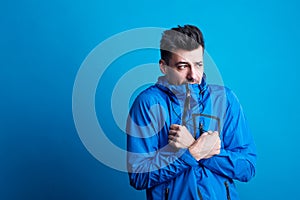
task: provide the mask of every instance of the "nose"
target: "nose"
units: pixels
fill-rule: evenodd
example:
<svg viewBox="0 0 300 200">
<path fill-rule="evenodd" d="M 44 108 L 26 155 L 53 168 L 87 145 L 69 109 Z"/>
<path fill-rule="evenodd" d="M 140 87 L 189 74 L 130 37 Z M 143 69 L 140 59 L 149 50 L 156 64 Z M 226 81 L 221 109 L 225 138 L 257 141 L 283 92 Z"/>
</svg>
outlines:
<svg viewBox="0 0 300 200">
<path fill-rule="evenodd" d="M 194 82 L 196 79 L 196 70 L 194 65 L 191 65 L 187 74 L 187 80 L 190 82 Z"/>
</svg>

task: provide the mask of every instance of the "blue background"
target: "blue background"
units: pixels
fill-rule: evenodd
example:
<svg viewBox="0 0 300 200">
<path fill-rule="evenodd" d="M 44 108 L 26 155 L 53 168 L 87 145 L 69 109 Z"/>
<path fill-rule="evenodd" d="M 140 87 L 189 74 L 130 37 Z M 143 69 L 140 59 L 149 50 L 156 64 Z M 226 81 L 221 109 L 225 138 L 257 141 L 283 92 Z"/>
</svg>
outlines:
<svg viewBox="0 0 300 200">
<path fill-rule="evenodd" d="M 223 1 L 144 1 L 79 1 L 63 0 L 41 1 L 36 0 L 22 1 L 11 0 L 0 3 L 0 152 L 0 199 L 142 199 L 146 197 L 143 191 L 136 191 L 129 186 L 127 174 L 110 168 L 97 161 L 85 148 L 79 138 L 74 125 L 72 114 L 72 90 L 76 74 L 82 62 L 91 50 L 101 42 L 113 35 L 132 28 L 151 26 L 168 28 L 181 24 L 191 23 L 199 26 L 205 34 L 207 50 L 219 68 L 225 84 L 235 91 L 243 106 L 251 127 L 259 152 L 256 177 L 249 183 L 236 183 L 242 199 L 300 199 L 298 179 L 300 179 L 299 142 L 300 136 L 298 128 L 300 107 L 299 102 L 299 64 L 300 24 L 299 3 L 295 0 L 257 0 L 247 1 L 243 0 Z M 120 146 L 124 145 L 125 137 L 117 134 L 109 137 Z M 158 62 L 158 54 L 152 53 L 146 62 Z M 105 93 L 109 94 L 110 86 Z M 141 63 L 145 58 L 139 58 Z M 115 124 L 108 121 L 108 125 Z"/>
</svg>

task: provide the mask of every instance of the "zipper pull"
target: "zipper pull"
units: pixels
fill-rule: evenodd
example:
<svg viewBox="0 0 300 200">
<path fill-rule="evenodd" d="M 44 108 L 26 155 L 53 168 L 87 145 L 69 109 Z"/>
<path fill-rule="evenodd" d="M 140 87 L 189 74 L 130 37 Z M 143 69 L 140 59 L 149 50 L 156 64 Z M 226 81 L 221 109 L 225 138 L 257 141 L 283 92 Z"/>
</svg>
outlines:
<svg viewBox="0 0 300 200">
<path fill-rule="evenodd" d="M 188 110 L 190 110 L 190 104 L 191 92 L 188 86 L 188 84 L 186 84 L 186 93 L 187 91 L 186 95 L 187 107 Z"/>
<path fill-rule="evenodd" d="M 200 130 L 200 135 L 204 132 L 203 128 L 203 124 L 201 122 L 199 126 Z"/>
</svg>

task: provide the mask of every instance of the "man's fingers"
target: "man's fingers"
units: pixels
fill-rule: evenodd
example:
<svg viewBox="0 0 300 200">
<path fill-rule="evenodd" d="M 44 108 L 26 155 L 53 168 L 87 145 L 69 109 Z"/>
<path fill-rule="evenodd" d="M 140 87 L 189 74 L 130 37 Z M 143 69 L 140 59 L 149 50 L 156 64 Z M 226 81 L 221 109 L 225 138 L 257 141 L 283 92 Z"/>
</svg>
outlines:
<svg viewBox="0 0 300 200">
<path fill-rule="evenodd" d="M 169 140 L 176 141 L 176 139 L 177 137 L 173 135 L 169 135 L 168 138 Z"/>
<path fill-rule="evenodd" d="M 215 131 L 212 133 L 219 136 L 219 132 L 217 131 Z"/>
<path fill-rule="evenodd" d="M 218 131 L 212 131 L 210 130 L 205 133 L 208 133 L 210 135 L 219 135 Z"/>
<path fill-rule="evenodd" d="M 170 129 L 176 130 L 180 130 L 181 125 L 176 124 L 172 124 L 170 127 Z"/>
<path fill-rule="evenodd" d="M 203 136 L 210 134 L 207 132 L 205 132 L 200 135 Z"/>
<path fill-rule="evenodd" d="M 177 135 L 177 131 L 175 130 L 170 130 L 169 133 L 169 135 L 175 135 L 173 136 Z"/>
</svg>

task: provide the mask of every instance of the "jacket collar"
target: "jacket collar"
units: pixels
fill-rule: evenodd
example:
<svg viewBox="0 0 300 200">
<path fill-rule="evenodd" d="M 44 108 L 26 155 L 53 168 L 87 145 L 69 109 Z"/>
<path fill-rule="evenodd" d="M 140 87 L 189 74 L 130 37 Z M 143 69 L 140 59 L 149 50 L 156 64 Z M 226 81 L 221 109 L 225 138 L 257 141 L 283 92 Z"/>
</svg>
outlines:
<svg viewBox="0 0 300 200">
<path fill-rule="evenodd" d="M 180 98 L 185 98 L 187 91 L 186 84 L 180 85 L 173 85 L 169 83 L 165 76 L 160 76 L 162 77 L 159 77 L 157 82 L 156 85 L 161 89 L 167 93 L 173 96 L 175 95 L 177 98 L 182 99 Z M 193 94 L 198 95 L 202 93 L 207 89 L 206 77 L 205 73 L 200 84 L 188 84 L 188 87 L 193 97 Z"/>
</svg>

